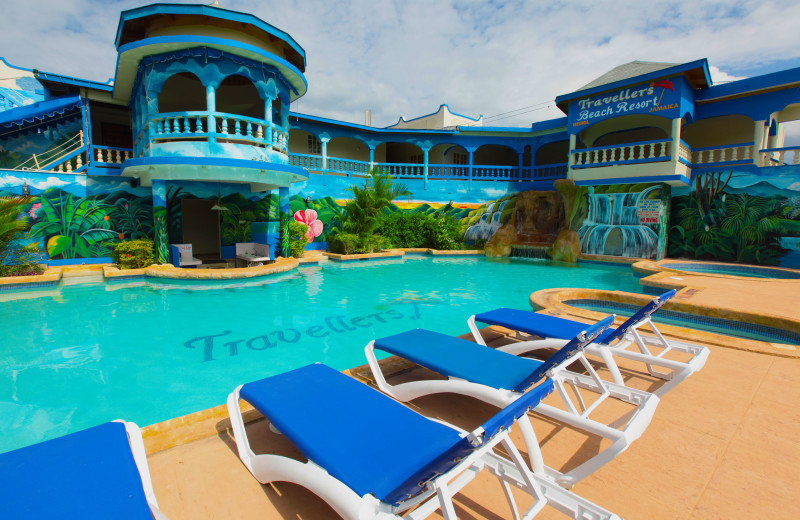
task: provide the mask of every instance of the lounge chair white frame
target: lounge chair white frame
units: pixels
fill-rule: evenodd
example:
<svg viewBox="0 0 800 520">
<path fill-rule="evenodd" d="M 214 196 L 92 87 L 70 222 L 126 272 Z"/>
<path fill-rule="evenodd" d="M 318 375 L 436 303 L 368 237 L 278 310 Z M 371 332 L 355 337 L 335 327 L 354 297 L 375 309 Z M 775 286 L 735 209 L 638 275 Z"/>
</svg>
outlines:
<svg viewBox="0 0 800 520">
<path fill-rule="evenodd" d="M 167 520 L 167 518 L 159 509 L 153 488 L 142 435 L 140 428 L 135 423 L 122 420 L 113 421 L 122 423 L 125 427 L 134 460 L 140 475 L 145 496 L 152 513 L 155 520 Z"/>
<path fill-rule="evenodd" d="M 578 482 L 595 472 L 622 452 L 645 431 L 651 420 L 659 401 L 659 397 L 651 393 L 602 380 L 584 355 L 583 349 L 579 348 L 576 352 L 561 363 L 547 372 L 547 377 L 551 378 L 567 411 L 542 402 L 531 411 L 575 428 L 610 440 L 612 444 L 588 460 L 565 473 L 544 465 L 537 438 L 530 420 L 519 420 L 520 432 L 526 445 L 531 469 L 536 475 L 548 477 L 566 489 L 570 489 Z M 374 352 L 375 346 L 373 340 L 365 348 L 365 353 L 376 384 L 382 391 L 400 401 L 405 402 L 427 395 L 438 393 L 454 393 L 473 397 L 500 408 L 507 406 L 523 394 L 512 390 L 496 388 L 453 377 L 443 380 L 431 380 L 413 381 L 391 385 L 386 380 Z M 590 418 L 590 414 L 607 398 L 614 398 L 630 404 L 636 407 L 628 413 L 624 424 L 607 424 Z M 574 362 L 581 362 L 589 375 L 584 376 L 565 369 Z M 598 394 L 596 398 L 588 407 L 579 392 L 579 388 Z M 574 397 L 570 397 L 566 386 L 572 387 Z M 588 341 L 600 334 L 601 328 Z"/>
<path fill-rule="evenodd" d="M 228 396 L 227 404 L 238 453 L 246 468 L 262 484 L 283 481 L 297 484 L 313 492 L 346 520 L 387 520 L 391 519 L 422 520 L 441 508 L 444 520 L 457 520 L 452 498 L 485 468 L 499 479 L 515 520 L 527 520 L 533 518 L 546 504 L 576 519 L 620 520 L 618 516 L 577 495 L 558 486 L 548 478 L 533 474 L 527 467 L 522 456 L 510 438 L 510 428 L 499 432 L 449 470 L 428 481 L 426 491 L 395 506 L 381 501 L 371 494 L 360 496 L 342 482 L 332 476 L 322 467 L 309 460 L 305 462 L 274 454 L 255 454 L 251 449 L 239 403 L 242 384 Z M 534 497 L 535 503 L 521 515 L 511 491 L 511 485 Z M 482 428 L 468 432 L 442 421 L 430 419 L 454 429 L 474 444 L 484 442 Z M 499 456 L 492 449 L 499 444 L 506 450 L 512 460 Z M 278 433 L 270 424 L 272 430 Z"/>
<path fill-rule="evenodd" d="M 599 357 L 608 369 L 612 382 L 618 385 L 627 386 L 614 357 L 617 357 L 643 363 L 649 375 L 667 381 L 652 392 L 659 397 L 663 396 L 690 375 L 702 369 L 709 355 L 709 348 L 702 346 L 675 340 L 667 340 L 657 328 L 651 317 L 651 312 L 629 326 L 623 337 L 608 345 L 595 342 L 583 348 L 586 354 Z M 561 338 L 546 338 L 531 340 L 533 336 L 515 330 L 515 338 L 522 341 L 498 347 L 498 350 L 519 356 L 544 348 L 561 348 L 569 341 Z M 468 326 L 476 342 L 482 345 L 486 345 L 473 314 L 468 320 Z M 673 351 L 691 356 L 688 362 L 667 359 L 667 354 Z M 648 326 L 655 336 L 642 335 L 639 330 L 642 326 Z M 640 352 L 627 349 L 635 344 Z M 650 352 L 652 348 L 661 349 L 658 353 Z M 657 297 L 653 302 L 660 303 Z M 572 377 L 587 378 L 577 375 Z"/>
</svg>

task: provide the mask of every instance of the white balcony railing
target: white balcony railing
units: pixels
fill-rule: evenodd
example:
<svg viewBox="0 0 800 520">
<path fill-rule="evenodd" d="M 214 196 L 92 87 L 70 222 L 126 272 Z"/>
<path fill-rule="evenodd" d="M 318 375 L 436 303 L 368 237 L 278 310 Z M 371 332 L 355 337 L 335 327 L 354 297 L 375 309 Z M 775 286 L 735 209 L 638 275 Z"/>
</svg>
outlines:
<svg viewBox="0 0 800 520">
<path fill-rule="evenodd" d="M 573 163 L 572 168 L 586 168 L 610 166 L 620 164 L 642 163 L 651 162 L 666 161 L 671 158 L 671 138 L 651 141 L 641 142 L 573 150 Z"/>
<path fill-rule="evenodd" d="M 188 112 L 160 113 L 151 115 L 146 124 L 147 132 L 146 137 L 153 143 L 176 141 L 188 141 L 207 140 L 212 137 L 218 141 L 244 144 L 262 147 L 268 147 L 287 154 L 288 132 L 279 126 L 264 120 L 226 113 L 202 111 Z"/>
<path fill-rule="evenodd" d="M 800 165 L 800 146 L 795 146 L 791 147 L 787 147 L 767 149 L 763 149 L 759 151 L 759 158 L 760 162 L 759 166 L 766 167 L 793 165 Z"/>
</svg>

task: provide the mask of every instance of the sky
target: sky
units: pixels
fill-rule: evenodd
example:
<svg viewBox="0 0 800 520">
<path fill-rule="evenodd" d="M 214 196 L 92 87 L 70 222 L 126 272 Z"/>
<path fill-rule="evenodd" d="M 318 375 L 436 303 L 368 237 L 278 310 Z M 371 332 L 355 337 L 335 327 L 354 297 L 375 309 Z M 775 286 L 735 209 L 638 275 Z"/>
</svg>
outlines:
<svg viewBox="0 0 800 520">
<path fill-rule="evenodd" d="M 381 0 L 219 0 L 223 8 L 251 13 L 291 35 L 306 50 L 308 94 L 292 104 L 293 111 L 363 124 L 365 110 L 371 110 L 373 127 L 392 125 L 401 116 L 410 119 L 434 112 L 444 103 L 454 112 L 472 117 L 485 115 L 485 126 L 528 126 L 534 122 L 564 116 L 552 103 L 556 96 L 574 91 L 614 67 L 634 60 L 679 63 L 708 58 L 714 84 L 800 66 L 800 1 L 608 0 L 525 1 Z M 150 4 L 146 1 L 70 0 L 16 0 L 4 2 L 0 28 L 0 55 L 13 65 L 104 82 L 115 73 L 116 51 L 113 45 L 120 11 Z"/>
</svg>

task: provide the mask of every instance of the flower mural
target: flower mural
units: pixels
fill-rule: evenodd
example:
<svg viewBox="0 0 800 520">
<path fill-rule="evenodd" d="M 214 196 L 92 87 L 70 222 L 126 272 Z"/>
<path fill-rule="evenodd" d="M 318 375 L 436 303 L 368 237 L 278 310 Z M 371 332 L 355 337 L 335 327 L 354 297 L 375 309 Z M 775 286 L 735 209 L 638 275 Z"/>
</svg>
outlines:
<svg viewBox="0 0 800 520">
<path fill-rule="evenodd" d="M 37 218 L 37 214 L 38 210 L 42 207 L 42 203 L 36 203 L 34 204 L 33 204 L 28 212 L 31 218 Z"/>
<path fill-rule="evenodd" d="M 294 214 L 294 219 L 299 222 L 308 226 L 308 229 L 305 234 L 308 239 L 308 242 L 312 242 L 314 238 L 318 236 L 322 233 L 324 225 L 321 221 L 317 219 L 318 214 L 315 210 L 310 209 L 296 211 Z"/>
</svg>

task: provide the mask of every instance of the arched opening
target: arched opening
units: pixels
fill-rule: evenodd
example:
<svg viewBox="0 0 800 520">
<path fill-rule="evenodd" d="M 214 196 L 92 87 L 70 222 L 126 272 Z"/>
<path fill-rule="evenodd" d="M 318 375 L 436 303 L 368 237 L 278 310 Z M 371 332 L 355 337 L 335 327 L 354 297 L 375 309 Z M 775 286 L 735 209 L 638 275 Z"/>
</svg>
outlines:
<svg viewBox="0 0 800 520">
<path fill-rule="evenodd" d="M 170 77 L 166 80 L 158 96 L 159 113 L 185 112 L 192 111 L 205 111 L 207 108 L 206 89 L 197 76 L 189 72 L 181 72 Z"/>
<path fill-rule="evenodd" d="M 468 163 L 468 152 L 462 146 L 458 145 L 443 143 L 435 146 L 430 149 L 428 156 L 428 162 L 432 165 L 461 165 L 466 166 Z"/>
<path fill-rule="evenodd" d="M 232 114 L 260 119 L 264 119 L 264 102 L 259 96 L 257 89 L 250 79 L 240 75 L 234 75 L 226 77 L 216 90 L 216 112 Z"/>
<path fill-rule="evenodd" d="M 752 143 L 754 136 L 754 123 L 751 118 L 743 115 L 734 114 L 723 116 L 703 119 L 684 126 L 681 130 L 681 139 L 692 148 L 701 148 L 722 146 L 745 143 Z"/>
<path fill-rule="evenodd" d="M 469 156 L 467 150 L 461 146 L 450 144 L 438 144 L 430 149 L 428 154 L 429 164 L 429 178 L 438 178 L 467 177 L 468 171 Z"/>
<path fill-rule="evenodd" d="M 337 158 L 361 161 L 369 161 L 369 147 L 363 142 L 354 138 L 344 137 L 334 137 L 326 144 L 327 156 Z"/>
<path fill-rule="evenodd" d="M 663 117 L 641 114 L 637 115 L 622 116 L 598 122 L 580 133 L 579 137 L 584 147 L 590 148 L 594 147 L 619 145 L 664 139 L 670 137 L 671 131 L 671 120 Z"/>
<path fill-rule="evenodd" d="M 423 169 L 424 155 L 422 149 L 412 143 L 396 142 L 390 142 L 386 143 L 382 143 L 375 149 L 374 158 L 377 167 L 395 177 L 402 178 L 421 178 L 423 174 Z"/>
<path fill-rule="evenodd" d="M 569 146 L 569 141 L 559 141 L 555 142 L 549 143 L 543 145 L 536 150 L 535 157 L 535 165 L 562 164 L 568 162 Z"/>
<path fill-rule="evenodd" d="M 517 152 L 510 147 L 502 145 L 486 144 L 478 148 L 474 153 L 474 157 L 473 164 L 478 165 L 509 166 L 518 166 L 519 162 L 519 156 Z"/>
<path fill-rule="evenodd" d="M 289 132 L 289 153 L 309 155 L 321 155 L 321 143 L 315 135 L 303 130 L 292 128 Z"/>
</svg>

